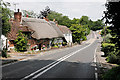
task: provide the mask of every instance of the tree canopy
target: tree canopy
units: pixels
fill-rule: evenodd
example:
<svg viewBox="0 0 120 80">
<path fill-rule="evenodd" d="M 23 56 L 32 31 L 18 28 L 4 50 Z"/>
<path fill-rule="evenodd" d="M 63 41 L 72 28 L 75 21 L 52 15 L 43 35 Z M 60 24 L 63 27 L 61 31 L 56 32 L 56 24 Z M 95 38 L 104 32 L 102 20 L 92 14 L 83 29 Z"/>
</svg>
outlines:
<svg viewBox="0 0 120 80">
<path fill-rule="evenodd" d="M 70 29 L 72 32 L 73 38 L 73 42 L 77 42 L 80 43 L 80 41 L 88 39 L 86 37 L 86 33 L 85 32 L 87 31 L 86 26 L 84 26 L 77 24 L 72 24 L 72 27 L 71 25 Z"/>
<path fill-rule="evenodd" d="M 98 30 L 102 29 L 104 26 L 104 24 L 102 20 L 92 21 L 91 18 L 90 20 L 88 16 L 83 16 L 79 19 L 77 18 L 73 18 L 72 20 L 68 18 L 70 17 L 66 16 L 65 17 L 62 13 L 54 12 L 56 11 L 51 11 L 50 14 L 49 13 L 47 18 L 52 21 L 54 18 L 58 23 L 58 24 L 67 26 L 68 28 L 72 26 L 72 24 L 77 24 L 84 25 L 88 25 L 88 26 L 90 29 L 95 31 Z"/>
<path fill-rule="evenodd" d="M 58 23 L 58 24 L 63 25 L 69 27 L 71 26 L 72 22 L 69 18 L 68 16 L 63 16 L 63 14 L 53 11 L 50 12 L 52 13 L 48 14 L 48 17 L 47 18 L 52 21 L 55 19 Z"/>
<path fill-rule="evenodd" d="M 104 40 L 105 40 L 105 43 L 101 44 L 104 45 L 101 47 L 103 47 L 102 51 L 103 50 L 107 57 L 107 60 L 108 62 L 120 64 L 120 22 L 119 24 L 120 20 L 119 17 L 120 19 L 120 7 L 119 9 L 120 5 L 120 1 L 118 2 L 107 2 L 106 5 L 106 9 L 108 10 L 104 11 L 104 16 L 103 18 L 105 21 L 106 27 L 107 25 L 108 23 L 110 26 L 105 28 L 107 28 L 107 29 L 103 29 L 103 31 L 106 30 L 107 35 L 106 36 Z M 110 35 L 108 40 L 106 40 L 108 36 L 109 33 Z"/>
<path fill-rule="evenodd" d="M 9 3 L 5 3 L 1 0 L 0 3 L 0 10 L 2 10 L 2 13 L 0 15 L 2 22 L 2 34 L 5 35 L 9 32 L 11 27 L 10 26 L 9 20 L 11 16 L 11 13 L 9 8 L 6 7 L 10 5 Z"/>
</svg>

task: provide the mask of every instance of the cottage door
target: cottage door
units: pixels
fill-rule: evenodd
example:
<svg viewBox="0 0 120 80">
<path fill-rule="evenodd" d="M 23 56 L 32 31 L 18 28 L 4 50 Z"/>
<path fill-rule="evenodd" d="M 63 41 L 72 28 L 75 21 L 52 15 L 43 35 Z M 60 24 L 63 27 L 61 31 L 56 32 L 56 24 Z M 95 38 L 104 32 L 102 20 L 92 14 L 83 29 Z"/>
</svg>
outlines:
<svg viewBox="0 0 120 80">
<path fill-rule="evenodd" d="M 39 50 L 41 50 L 41 44 L 38 45 Z"/>
</svg>

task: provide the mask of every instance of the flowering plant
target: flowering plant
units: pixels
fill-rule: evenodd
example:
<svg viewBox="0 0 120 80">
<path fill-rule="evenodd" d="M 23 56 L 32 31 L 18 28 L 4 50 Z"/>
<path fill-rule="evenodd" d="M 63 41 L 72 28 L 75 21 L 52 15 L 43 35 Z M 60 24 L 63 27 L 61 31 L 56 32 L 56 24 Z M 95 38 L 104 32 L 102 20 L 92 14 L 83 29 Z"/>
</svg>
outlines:
<svg viewBox="0 0 120 80">
<path fill-rule="evenodd" d="M 42 49 L 46 48 L 45 47 L 45 45 L 43 45 Z"/>
</svg>

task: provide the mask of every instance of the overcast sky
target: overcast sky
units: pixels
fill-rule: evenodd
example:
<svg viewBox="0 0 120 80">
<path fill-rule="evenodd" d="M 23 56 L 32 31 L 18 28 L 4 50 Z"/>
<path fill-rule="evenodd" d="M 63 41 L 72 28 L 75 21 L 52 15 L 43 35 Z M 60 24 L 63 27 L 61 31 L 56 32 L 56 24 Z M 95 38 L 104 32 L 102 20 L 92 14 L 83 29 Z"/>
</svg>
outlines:
<svg viewBox="0 0 120 80">
<path fill-rule="evenodd" d="M 3 1 L 9 2 L 11 3 L 11 7 L 9 7 L 13 10 L 15 9 L 15 5 L 14 7 L 13 3 L 17 3 L 18 4 L 17 7 L 18 8 L 22 10 L 30 10 L 28 11 L 32 10 L 36 12 L 37 13 L 41 12 L 39 11 L 42 10 L 47 6 L 49 6 L 51 10 L 53 10 L 63 14 L 64 15 L 68 16 L 71 19 L 75 17 L 75 18 L 79 18 L 84 15 L 89 17 L 90 19 L 94 20 L 101 19 L 103 14 L 104 9 L 105 11 L 105 7 L 104 5 L 106 1 L 107 0 L 5 0 Z"/>
</svg>

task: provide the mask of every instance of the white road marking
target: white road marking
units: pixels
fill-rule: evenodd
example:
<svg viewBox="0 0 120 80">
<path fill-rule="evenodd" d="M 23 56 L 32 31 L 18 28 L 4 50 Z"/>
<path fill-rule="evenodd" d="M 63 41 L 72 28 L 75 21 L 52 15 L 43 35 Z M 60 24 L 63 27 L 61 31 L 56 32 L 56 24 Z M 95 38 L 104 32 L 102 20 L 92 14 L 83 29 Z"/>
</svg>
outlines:
<svg viewBox="0 0 120 80">
<path fill-rule="evenodd" d="M 95 68 L 95 80 L 98 80 L 98 76 L 97 69 L 97 63 L 96 65 L 97 60 L 96 56 L 98 55 L 96 55 L 98 44 L 95 50 L 94 57 L 94 62 L 95 66 L 94 64 Z"/>
<path fill-rule="evenodd" d="M 89 44 L 88 46 L 84 47 L 63 57 L 62 57 L 56 61 L 55 61 L 47 65 L 48 65 L 36 71 L 25 77 L 22 79 L 21 80 L 24 80 L 34 75 L 35 75 L 34 77 L 31 78 L 31 80 L 35 79 L 35 78 L 39 77 L 41 75 L 46 72 L 61 62 L 67 59 L 68 58 L 77 53 L 80 51 L 92 45 L 95 40 L 94 38 L 93 41 L 91 42 L 91 44 Z M 39 72 L 40 72 L 39 74 L 36 75 L 35 74 Z M 39 71 L 43 70 L 42 72 Z M 46 67 L 47 69 L 45 69 Z M 44 69 L 45 69 L 45 70 Z"/>
<path fill-rule="evenodd" d="M 98 73 L 95 73 L 95 80 L 98 80 Z"/>
</svg>

